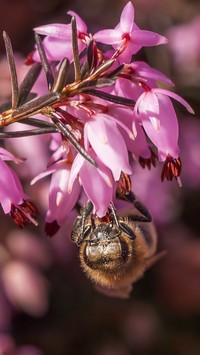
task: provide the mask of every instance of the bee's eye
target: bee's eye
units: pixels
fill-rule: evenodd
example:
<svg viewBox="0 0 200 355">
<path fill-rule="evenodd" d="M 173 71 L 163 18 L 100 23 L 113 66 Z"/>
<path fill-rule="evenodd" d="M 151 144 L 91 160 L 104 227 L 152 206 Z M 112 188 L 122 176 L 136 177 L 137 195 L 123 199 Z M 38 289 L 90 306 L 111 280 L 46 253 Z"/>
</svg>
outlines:
<svg viewBox="0 0 200 355">
<path fill-rule="evenodd" d="M 119 224 L 120 229 L 126 234 L 127 234 L 129 238 L 133 240 L 134 238 L 135 240 L 136 236 L 132 229 L 125 223 L 121 222 Z"/>
</svg>

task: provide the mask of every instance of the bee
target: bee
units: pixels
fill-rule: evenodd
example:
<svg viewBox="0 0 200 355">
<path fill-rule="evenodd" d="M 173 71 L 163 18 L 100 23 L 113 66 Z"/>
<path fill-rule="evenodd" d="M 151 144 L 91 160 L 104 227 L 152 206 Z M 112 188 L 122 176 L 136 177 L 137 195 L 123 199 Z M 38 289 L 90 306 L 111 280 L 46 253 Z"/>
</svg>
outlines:
<svg viewBox="0 0 200 355">
<path fill-rule="evenodd" d="M 131 213 L 123 217 L 117 215 L 113 204 L 111 202 L 108 212 L 105 217 L 101 218 L 93 213 L 93 205 L 91 201 L 87 201 L 80 211 L 80 215 L 76 219 L 72 232 L 71 238 L 79 247 L 79 254 L 81 266 L 89 279 L 94 283 L 98 291 L 110 296 L 124 298 L 128 297 L 132 288 L 132 284 L 142 277 L 144 273 L 163 253 L 155 255 L 157 244 L 157 237 L 151 216 L 146 207 L 137 200 L 133 192 L 129 191 L 128 193 L 122 195 L 125 199 L 132 203 L 138 213 Z"/>
</svg>

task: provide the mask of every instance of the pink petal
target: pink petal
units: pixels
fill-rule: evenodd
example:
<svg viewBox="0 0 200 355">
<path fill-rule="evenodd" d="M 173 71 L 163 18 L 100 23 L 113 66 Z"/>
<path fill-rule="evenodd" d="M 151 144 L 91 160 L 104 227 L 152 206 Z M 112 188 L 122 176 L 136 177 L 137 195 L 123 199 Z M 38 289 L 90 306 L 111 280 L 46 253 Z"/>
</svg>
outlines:
<svg viewBox="0 0 200 355">
<path fill-rule="evenodd" d="M 139 76 L 143 78 L 151 79 L 165 83 L 169 85 L 174 85 L 172 81 L 166 75 L 159 71 L 154 68 L 153 68 L 146 63 L 142 61 L 136 61 L 131 64 L 131 65 L 136 71 L 137 76 Z"/>
<path fill-rule="evenodd" d="M 7 150 L 2 147 L 0 147 L 0 159 L 5 160 L 9 160 L 13 161 L 17 164 L 21 163 L 25 160 L 24 159 L 15 157 L 14 155 Z"/>
<path fill-rule="evenodd" d="M 139 30 L 134 30 L 132 33 L 132 39 L 133 43 L 138 45 L 145 46 L 151 46 L 163 44 L 169 43 L 168 42 L 167 38 L 154 32 L 150 31 L 143 30 L 137 29 Z"/>
<path fill-rule="evenodd" d="M 112 117 L 112 120 L 115 122 L 126 131 L 130 139 L 134 140 L 136 135 L 137 135 L 137 132 L 135 128 L 134 121 L 134 112 L 133 110 L 128 108 L 121 105 L 110 105 L 109 108 L 109 113 Z"/>
<path fill-rule="evenodd" d="M 17 175 L 16 174 L 4 161 L 0 159 L 0 168 L 1 172 L 0 177 L 0 202 L 4 211 L 4 213 L 9 213 L 11 208 L 11 203 L 18 205 L 22 203 L 25 198 L 26 201 L 27 197 L 23 191 L 22 186 Z"/>
<path fill-rule="evenodd" d="M 60 61 L 63 57 L 67 57 L 71 63 L 72 59 L 73 61 L 73 55 L 72 51 L 71 42 L 69 41 L 48 36 L 43 40 L 43 43 L 45 50 L 46 55 L 48 60 L 53 61 L 55 60 Z M 40 58 L 38 54 L 38 51 L 36 51 L 33 56 L 33 59 L 37 61 L 40 61 Z"/>
<path fill-rule="evenodd" d="M 75 180 L 73 184 L 73 188 L 69 194 L 68 191 L 68 185 L 69 181 L 70 171 L 66 169 L 62 169 L 55 172 L 52 176 L 50 187 L 49 200 L 49 206 L 46 218 L 46 222 L 50 223 L 55 220 L 57 221 L 59 225 L 62 225 L 71 211 L 74 207 L 79 197 L 81 188 L 77 178 Z"/>
<path fill-rule="evenodd" d="M 92 202 L 94 206 L 94 211 L 99 217 L 103 217 L 106 213 L 110 202 L 112 201 L 113 191 L 112 183 L 107 184 L 104 178 L 102 178 L 102 174 L 107 176 L 107 180 L 110 181 L 112 180 L 110 171 L 97 159 L 98 165 L 98 170 L 86 161 L 84 163 L 80 172 L 80 178 L 85 192 L 87 196 Z"/>
<path fill-rule="evenodd" d="M 158 99 L 153 90 L 151 91 L 145 92 L 141 95 L 137 101 L 134 109 L 135 109 L 136 116 L 139 115 L 140 122 L 141 121 L 142 121 L 148 117 L 155 130 L 159 131 L 160 125 L 160 120 L 158 115 L 159 113 L 159 104 Z"/>
<path fill-rule="evenodd" d="M 77 13 L 73 11 L 68 11 L 67 14 L 69 14 L 71 16 L 76 18 L 76 23 L 78 31 L 81 32 L 87 33 L 87 25 L 85 23 Z"/>
<path fill-rule="evenodd" d="M 30 266 L 26 263 L 21 261 L 11 261 L 5 264 L 3 271 L 2 278 L 6 293 L 11 303 L 15 306 L 21 309 L 31 315 L 36 316 L 41 316 L 46 313 L 48 306 L 47 287 L 46 289 L 47 284 L 45 279 L 37 270 Z"/>
<path fill-rule="evenodd" d="M 178 140 L 179 130 L 176 114 L 170 99 L 167 97 L 159 95 L 159 110 L 160 128 L 157 132 L 152 126 L 152 125 L 148 119 L 142 121 L 142 123 L 145 131 L 148 136 L 158 149 L 159 160 L 163 162 L 168 154 L 175 158 L 179 156 Z"/>
<path fill-rule="evenodd" d="M 32 178 L 31 185 L 32 185 L 36 183 L 36 182 L 49 175 L 56 171 L 56 170 L 64 168 L 66 165 L 66 161 L 64 160 L 60 161 L 59 161 L 49 167 L 43 172 L 39 174 L 33 179 Z"/>
<path fill-rule="evenodd" d="M 53 37 L 59 39 L 65 40 L 67 41 L 71 40 L 71 27 L 70 25 L 54 23 L 55 24 L 49 24 L 42 26 L 34 28 L 34 31 L 39 34 Z"/>
<path fill-rule="evenodd" d="M 148 158 L 150 157 L 150 151 L 149 146 L 146 139 L 146 136 L 143 129 L 140 124 L 137 123 L 139 122 L 132 121 L 132 125 L 134 125 L 134 130 L 136 131 L 135 138 L 134 140 L 130 139 L 124 131 L 122 129 L 122 135 L 124 138 L 128 151 L 132 153 L 134 157 L 134 158 L 138 158 L 140 156 L 147 159 Z M 131 122 L 129 122 L 129 124 L 130 126 Z"/>
<path fill-rule="evenodd" d="M 106 29 L 108 30 L 103 30 L 98 32 L 93 36 L 95 40 L 95 41 L 100 42 L 106 44 L 116 44 L 120 42 L 121 42 L 121 33 L 119 31 L 111 29 Z"/>
<path fill-rule="evenodd" d="M 143 47 L 140 45 L 134 44 L 132 40 L 131 39 L 128 43 L 128 45 L 124 51 L 120 54 L 118 58 L 121 64 L 126 63 L 131 63 L 132 57 L 135 54 Z"/>
<path fill-rule="evenodd" d="M 75 158 L 72 164 L 69 178 L 68 183 L 68 192 L 70 193 L 72 190 L 74 182 L 80 171 L 84 163 L 85 159 L 78 153 Z"/>
<path fill-rule="evenodd" d="M 180 96 L 175 93 L 168 90 L 159 88 L 156 88 L 152 90 L 156 93 L 165 95 L 170 97 L 176 100 L 182 104 L 190 113 L 194 114 L 194 110 L 192 108 L 187 102 L 186 100 L 185 100 Z"/>
<path fill-rule="evenodd" d="M 134 8 L 130 0 L 125 6 L 123 10 L 122 11 L 120 19 L 120 23 L 121 31 L 124 33 L 128 33 L 132 31 L 134 20 Z"/>
<path fill-rule="evenodd" d="M 107 167 L 111 169 L 115 180 L 119 180 L 120 175 L 122 171 L 128 174 L 132 173 L 128 160 L 128 154 L 126 146 L 124 141 L 115 123 L 111 120 L 109 116 L 103 115 L 95 115 L 96 119 L 91 120 L 85 124 L 85 132 L 88 136 L 88 138 L 95 152 L 100 159 Z"/>
</svg>

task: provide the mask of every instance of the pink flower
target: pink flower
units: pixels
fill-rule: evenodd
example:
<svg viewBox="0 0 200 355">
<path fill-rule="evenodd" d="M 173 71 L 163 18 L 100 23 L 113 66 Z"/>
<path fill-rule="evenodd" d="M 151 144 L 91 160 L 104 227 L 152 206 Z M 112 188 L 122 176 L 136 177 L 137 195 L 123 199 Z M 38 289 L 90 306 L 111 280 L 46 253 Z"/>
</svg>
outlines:
<svg viewBox="0 0 200 355">
<path fill-rule="evenodd" d="M 145 133 L 141 126 L 135 118 L 133 109 L 131 109 L 121 106 L 113 105 L 109 105 L 109 113 L 116 119 L 121 120 L 121 125 L 123 122 L 123 126 L 119 127 L 118 128 L 125 142 L 127 151 L 132 153 L 134 159 L 138 159 L 140 156 L 147 159 L 151 157 L 151 152 L 149 146 L 147 142 Z M 125 125 L 126 131 L 124 128 Z"/>
<path fill-rule="evenodd" d="M 141 122 L 144 129 L 146 133 L 157 148 L 158 150 L 158 156 L 160 161 L 164 161 L 169 155 L 174 158 L 178 158 L 179 154 L 178 141 L 178 132 L 179 134 L 177 117 L 169 96 L 175 99 L 185 106 L 189 112 L 194 113 L 192 109 L 188 103 L 178 95 L 168 90 L 157 88 L 152 89 L 148 88 L 139 98 L 136 103 L 134 110 L 137 120 Z"/>
<path fill-rule="evenodd" d="M 86 146 L 90 143 L 95 152 L 101 160 L 112 172 L 115 181 L 120 179 L 121 170 L 125 173 L 130 174 L 132 173 L 131 168 L 128 161 L 128 153 L 126 145 L 122 136 L 118 129 L 117 125 L 114 121 L 113 117 L 107 114 L 99 113 L 94 114 L 96 115 L 92 115 L 91 119 L 86 122 L 84 129 L 84 135 L 86 142 Z"/>
<path fill-rule="evenodd" d="M 53 61 L 59 61 L 65 57 L 67 57 L 71 63 L 73 61 L 72 42 L 72 31 L 71 24 L 60 24 L 56 23 L 54 24 L 46 25 L 38 27 L 34 29 L 36 33 L 46 36 L 43 43 L 48 60 Z M 79 54 L 86 46 L 84 42 L 86 37 L 88 37 L 87 31 L 87 27 L 83 20 L 73 11 L 69 11 L 68 14 L 76 18 L 77 30 L 78 40 Z M 40 59 L 37 49 L 33 56 L 33 60 L 40 61 Z"/>
<path fill-rule="evenodd" d="M 120 74 L 120 76 L 116 82 L 113 90 L 113 94 L 130 99 L 136 101 L 138 100 L 139 96 L 143 94 L 144 90 L 143 86 L 149 88 L 153 88 L 157 87 L 157 81 L 169 85 L 173 85 L 173 82 L 165 75 L 159 71 L 153 68 L 146 63 L 142 61 L 135 61 L 129 64 L 125 64 L 123 70 Z"/>
<path fill-rule="evenodd" d="M 15 159 L 11 154 L 2 148 L 0 148 L 0 168 L 1 172 L 0 177 L 0 202 L 4 211 L 6 214 L 10 212 L 13 204 L 15 205 L 19 205 L 23 203 L 23 201 L 27 199 L 27 197 L 23 191 L 22 186 L 16 174 L 4 161 L 6 159 Z"/>
<path fill-rule="evenodd" d="M 2 272 L 2 281 L 4 285 L 5 291 L 11 303 L 15 306 L 34 316 L 40 316 L 44 314 L 47 310 L 48 304 L 46 282 L 45 278 L 37 272 L 37 270 L 30 266 L 26 263 L 21 261 L 11 261 L 4 265 Z M 26 285 L 26 287 L 23 286 Z"/>
<path fill-rule="evenodd" d="M 69 181 L 69 189 L 74 189 L 74 182 L 78 175 L 79 176 L 79 180 L 87 197 L 87 198 L 91 200 L 94 206 L 94 211 L 99 217 L 103 217 L 106 213 L 110 202 L 112 201 L 113 195 L 113 189 L 114 181 L 110 171 L 101 161 L 95 154 L 91 154 L 94 158 L 98 165 L 98 168 L 94 167 L 90 164 L 78 153 L 72 165 Z"/>
<path fill-rule="evenodd" d="M 200 134 L 200 123 L 198 118 L 194 118 L 192 121 L 189 117 L 182 117 L 180 124 L 180 146 L 182 155 L 182 159 L 184 166 L 182 177 L 183 185 L 192 188 L 199 188 L 200 184 L 200 138 L 199 140 Z"/>
<path fill-rule="evenodd" d="M 200 44 L 199 40 L 200 26 L 200 16 L 196 16 L 191 22 L 173 27 L 172 26 L 168 32 L 170 49 L 171 49 L 175 63 L 177 71 L 182 72 L 189 74 L 194 74 L 196 69 L 198 71 L 199 67 L 200 55 Z M 196 79 L 198 83 L 198 78 L 196 78 Z"/>
<path fill-rule="evenodd" d="M 23 226 L 27 222 L 37 225 L 37 221 L 35 219 L 37 211 L 35 207 L 31 202 L 27 200 L 27 197 L 24 192 L 22 186 L 18 177 L 14 171 L 3 161 L 6 160 L 12 160 L 17 163 L 23 161 L 15 157 L 10 153 L 4 149 L 0 147 L 0 168 L 1 172 L 0 177 L 0 202 L 5 214 L 9 213 L 12 217 L 16 224 Z"/>
<path fill-rule="evenodd" d="M 46 216 L 46 224 L 49 225 L 47 233 L 50 237 L 55 232 L 55 228 L 58 230 L 60 226 L 64 223 L 67 217 L 77 202 L 80 193 L 81 187 L 77 179 L 75 179 L 73 189 L 69 190 L 69 180 L 71 169 L 71 165 L 65 160 L 61 160 L 56 163 L 52 165 L 44 172 L 40 174 L 34 179 L 32 180 L 32 184 L 44 177 L 52 174 L 50 186 L 49 191 L 49 205 Z M 54 232 L 51 233 L 51 228 L 54 228 Z"/>
<path fill-rule="evenodd" d="M 167 43 L 167 39 L 159 34 L 149 31 L 144 30 L 140 30 L 138 26 L 134 22 L 134 8 L 130 0 L 125 6 L 121 14 L 120 23 L 116 26 L 114 30 L 110 29 L 104 30 L 98 32 L 94 35 L 94 39 L 99 42 L 111 45 L 118 51 L 120 55 L 119 58 L 121 62 L 130 62 L 132 55 L 137 53 L 143 46 L 151 46 L 163 44 Z"/>
</svg>

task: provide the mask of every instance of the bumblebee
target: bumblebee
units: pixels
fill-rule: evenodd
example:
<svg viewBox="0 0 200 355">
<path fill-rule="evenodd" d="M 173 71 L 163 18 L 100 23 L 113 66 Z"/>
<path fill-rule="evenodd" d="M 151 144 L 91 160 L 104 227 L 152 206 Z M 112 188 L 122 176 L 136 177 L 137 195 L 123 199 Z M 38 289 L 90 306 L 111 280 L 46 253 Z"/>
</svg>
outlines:
<svg viewBox="0 0 200 355">
<path fill-rule="evenodd" d="M 81 265 L 88 278 L 92 280 L 99 291 L 110 296 L 125 298 L 128 297 L 132 288 L 132 284 L 142 277 L 144 272 L 148 268 L 159 258 L 161 253 L 155 256 L 157 241 L 157 237 L 150 213 L 136 198 L 132 191 L 124 192 L 118 188 L 118 196 L 132 203 L 138 213 L 131 213 L 123 217 L 117 215 L 112 202 L 106 216 L 102 218 L 93 213 L 93 206 L 91 201 L 87 201 L 80 211 L 80 215 L 76 219 L 72 232 L 71 238 L 79 247 L 79 253 Z"/>
</svg>

